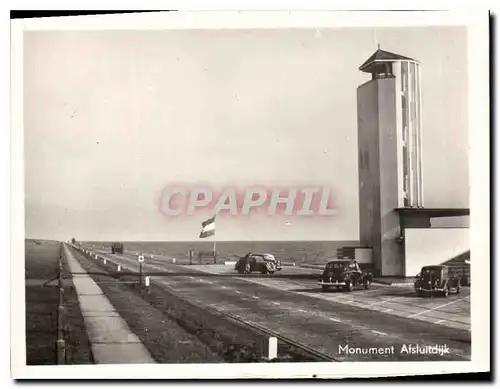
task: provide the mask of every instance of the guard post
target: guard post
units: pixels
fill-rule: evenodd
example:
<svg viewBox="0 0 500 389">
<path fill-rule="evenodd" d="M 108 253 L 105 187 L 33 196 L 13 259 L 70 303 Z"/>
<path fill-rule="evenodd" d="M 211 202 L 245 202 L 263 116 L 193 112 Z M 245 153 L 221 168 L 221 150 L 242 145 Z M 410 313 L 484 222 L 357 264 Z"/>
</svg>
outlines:
<svg viewBox="0 0 500 389">
<path fill-rule="evenodd" d="M 141 252 L 141 254 L 138 255 L 139 269 L 139 284 L 142 285 L 143 273 L 143 267 L 144 257 Z"/>
<path fill-rule="evenodd" d="M 63 278 L 62 249 L 61 245 L 61 249 L 59 261 L 58 283 L 59 295 L 59 301 L 57 313 L 57 338 L 56 342 L 57 362 L 58 365 L 64 365 L 66 360 L 65 344 L 64 335 L 64 289 Z"/>
<path fill-rule="evenodd" d="M 270 337 L 264 340 L 264 359 L 268 360 L 272 360 L 277 358 L 278 356 L 278 345 L 277 338 L 275 337 Z"/>
</svg>

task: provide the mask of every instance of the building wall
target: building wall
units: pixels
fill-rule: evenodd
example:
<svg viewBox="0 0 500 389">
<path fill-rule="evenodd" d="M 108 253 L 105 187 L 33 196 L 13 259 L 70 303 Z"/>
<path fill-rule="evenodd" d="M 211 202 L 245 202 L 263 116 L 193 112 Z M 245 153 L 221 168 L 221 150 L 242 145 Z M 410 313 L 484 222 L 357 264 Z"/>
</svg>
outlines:
<svg viewBox="0 0 500 389">
<path fill-rule="evenodd" d="M 405 231 L 405 258 L 406 263 L 405 276 L 414 276 L 420 271 L 423 266 L 441 264 L 466 251 L 470 250 L 469 228 L 426 228 L 424 229 L 410 228 Z"/>
<path fill-rule="evenodd" d="M 441 217 L 431 218 L 430 222 L 432 228 L 470 228 L 470 216 L 455 216 L 453 217 Z"/>
<path fill-rule="evenodd" d="M 357 92 L 358 138 L 358 158 L 359 192 L 360 242 L 362 246 L 366 246 L 373 247 L 373 263 L 375 271 L 381 270 L 381 259 L 380 252 L 381 248 L 380 201 L 379 141 L 378 80 L 372 80 L 358 87 Z"/>
<path fill-rule="evenodd" d="M 380 199 L 381 261 L 382 275 L 401 275 L 404 271 L 404 246 L 396 240 L 400 236 L 399 226 L 399 215 L 395 210 L 399 205 L 400 188 L 398 184 L 398 137 L 401 125 L 397 120 L 397 108 L 396 101 L 398 97 L 397 78 L 381 79 L 376 81 L 378 85 L 378 112 L 380 183 Z"/>
<path fill-rule="evenodd" d="M 358 140 L 360 219 L 360 245 L 373 247 L 373 260 L 375 269 L 382 276 L 400 276 L 406 273 L 405 244 L 397 241 L 400 235 L 399 214 L 394 210 L 401 206 L 404 189 L 410 191 L 409 202 L 403 205 L 416 206 L 420 204 L 418 172 L 419 153 L 417 141 L 419 137 L 417 87 L 416 77 L 408 77 L 408 69 L 404 84 L 399 77 L 372 80 L 358 87 Z M 402 173 L 407 172 L 406 186 Z M 402 139 L 407 141 L 406 147 Z M 407 175 L 412 175 L 411 180 Z"/>
</svg>

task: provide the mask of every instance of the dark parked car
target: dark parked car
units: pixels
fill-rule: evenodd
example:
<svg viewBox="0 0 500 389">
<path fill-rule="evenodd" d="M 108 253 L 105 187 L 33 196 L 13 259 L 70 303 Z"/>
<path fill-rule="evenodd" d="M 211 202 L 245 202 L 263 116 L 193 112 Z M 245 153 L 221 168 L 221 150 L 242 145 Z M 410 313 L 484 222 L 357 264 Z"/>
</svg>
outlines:
<svg viewBox="0 0 500 389">
<path fill-rule="evenodd" d="M 122 243 L 115 242 L 111 244 L 111 248 L 112 254 L 119 253 L 119 254 L 123 254 L 124 248 Z"/>
<path fill-rule="evenodd" d="M 335 260 L 327 263 L 323 273 L 320 278 L 318 284 L 321 285 L 323 292 L 333 287 L 342 288 L 347 291 L 353 291 L 354 287 L 362 285 L 365 289 L 369 288 L 373 280 L 373 275 L 369 272 L 363 271 L 356 260 Z"/>
<path fill-rule="evenodd" d="M 244 257 L 239 259 L 235 266 L 235 270 L 236 270 L 241 274 L 248 274 L 255 271 L 259 272 L 263 274 L 273 274 L 277 270 L 281 270 L 281 261 L 277 260 L 272 254 L 259 254 L 249 253 Z"/>
<path fill-rule="evenodd" d="M 418 275 L 414 285 L 416 291 L 419 295 L 423 295 L 427 293 L 432 294 L 433 292 L 437 292 L 446 297 L 450 292 L 459 293 L 461 287 L 460 278 L 453 274 L 447 266 L 443 265 L 435 265 L 433 266 L 424 266 Z"/>
</svg>

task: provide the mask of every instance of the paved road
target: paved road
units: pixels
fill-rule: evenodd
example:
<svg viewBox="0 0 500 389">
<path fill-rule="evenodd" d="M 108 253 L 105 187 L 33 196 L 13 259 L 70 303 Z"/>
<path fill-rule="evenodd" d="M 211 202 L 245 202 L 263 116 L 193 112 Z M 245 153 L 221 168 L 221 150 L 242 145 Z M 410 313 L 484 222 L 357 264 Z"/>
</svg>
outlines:
<svg viewBox="0 0 500 389">
<path fill-rule="evenodd" d="M 299 294 L 382 312 L 413 319 L 470 331 L 470 288 L 466 287 L 461 289 L 460 294 L 451 294 L 445 299 L 439 296 L 420 297 L 415 292 L 412 285 L 396 286 L 384 286 L 372 284 L 371 288 L 368 292 L 361 288 L 351 293 L 338 293 L 334 290 L 328 293 L 322 292 L 317 283 L 317 277 L 319 273 L 309 275 L 303 272 L 304 277 L 297 275 L 299 269 L 285 268 L 283 277 L 270 276 L 260 277 L 252 277 L 238 275 L 229 267 L 213 265 L 211 266 L 193 266 L 192 268 L 206 272 L 225 275 L 232 274 L 250 282 Z"/>
<path fill-rule="evenodd" d="M 412 318 L 402 317 L 381 311 L 373 310 L 339 301 L 344 297 L 328 299 L 308 295 L 307 291 L 299 292 L 281 289 L 264 278 L 247 278 L 209 275 L 184 266 L 167 263 L 163 260 L 150 259 L 143 265 L 146 272 L 161 272 L 165 275 L 152 276 L 152 281 L 168 289 L 201 305 L 209 306 L 258 324 L 313 347 L 342 361 L 439 360 L 469 360 L 471 351 L 470 332 L 459 328 L 452 328 Z M 135 256 L 129 254 L 119 255 L 100 252 L 113 262 L 131 270 L 138 271 L 139 267 Z M 408 348 L 418 346 L 423 350 L 427 347 L 441 346 L 450 349 L 443 354 L 417 354 L 407 353 Z M 297 289 L 303 288 L 303 282 L 314 284 L 313 280 L 300 280 Z M 377 292 L 385 288 L 375 286 L 373 290 Z M 361 299 L 360 295 L 353 293 L 354 298 Z M 346 351 L 346 347 L 354 352 Z"/>
</svg>

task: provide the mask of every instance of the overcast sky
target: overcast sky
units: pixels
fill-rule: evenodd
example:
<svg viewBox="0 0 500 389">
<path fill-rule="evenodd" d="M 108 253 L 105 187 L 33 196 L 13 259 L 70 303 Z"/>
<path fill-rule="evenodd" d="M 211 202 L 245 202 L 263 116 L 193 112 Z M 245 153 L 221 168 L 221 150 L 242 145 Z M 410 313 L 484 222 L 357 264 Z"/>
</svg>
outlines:
<svg viewBox="0 0 500 389">
<path fill-rule="evenodd" d="M 382 49 L 417 59 L 423 64 L 423 141 L 425 206 L 430 207 L 468 207 L 468 115 L 466 29 L 449 28 L 280 30 L 239 30 L 75 32 L 25 32 L 24 37 L 24 118 L 26 217 L 26 237 L 95 240 L 197 240 L 201 221 L 205 215 L 167 219 L 158 211 L 157 200 L 163 187 L 174 182 L 204 182 L 214 186 L 278 185 L 285 186 L 305 182 L 332 188 L 339 213 L 336 217 L 221 217 L 217 222 L 217 240 L 358 240 L 358 200 L 356 87 L 369 78 L 357 68 L 381 45 Z"/>
</svg>

